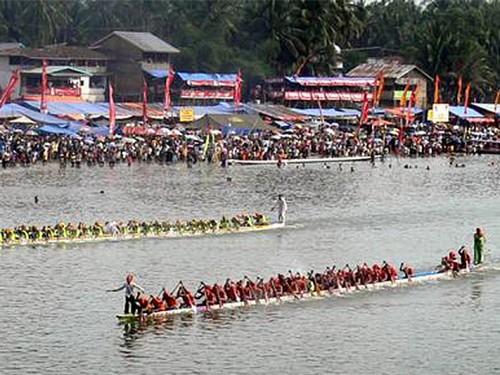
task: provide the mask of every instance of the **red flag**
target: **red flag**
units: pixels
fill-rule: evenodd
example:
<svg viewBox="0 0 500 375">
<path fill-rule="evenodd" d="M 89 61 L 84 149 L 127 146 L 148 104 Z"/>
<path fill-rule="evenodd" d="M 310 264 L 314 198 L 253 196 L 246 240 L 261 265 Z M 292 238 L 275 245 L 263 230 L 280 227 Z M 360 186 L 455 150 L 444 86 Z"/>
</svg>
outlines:
<svg viewBox="0 0 500 375">
<path fill-rule="evenodd" d="M 110 82 L 109 84 L 109 136 L 113 136 L 116 120 L 116 111 L 115 104 L 113 96 L 113 88 Z"/>
<path fill-rule="evenodd" d="M 436 104 L 440 102 L 439 92 L 440 86 L 440 79 L 439 75 L 437 75 L 435 76 L 434 85 L 434 104 Z"/>
<path fill-rule="evenodd" d="M 239 107 L 241 103 L 241 96 L 242 84 L 242 80 L 241 71 L 238 71 L 237 77 L 236 78 L 236 82 L 234 90 L 234 102 L 235 108 Z"/>
<path fill-rule="evenodd" d="M 143 119 L 143 125 L 146 125 L 148 122 L 147 103 L 148 105 L 148 88 L 147 83 L 145 79 L 143 79 L 143 101 L 142 105 Z"/>
<path fill-rule="evenodd" d="M 460 75 L 458 79 L 457 86 L 457 105 L 461 105 L 460 104 L 462 100 L 462 91 L 463 85 L 462 76 Z"/>
<path fill-rule="evenodd" d="M 47 102 L 46 93 L 48 89 L 47 67 L 48 64 L 46 59 L 44 59 L 42 63 L 42 72 L 41 89 L 41 93 L 40 112 L 46 114 L 48 111 L 48 107 Z"/>
<path fill-rule="evenodd" d="M 0 108 L 9 100 L 13 90 L 15 87 L 19 79 L 19 72 L 20 71 L 17 70 L 13 71 L 10 79 L 5 89 L 0 98 Z"/>
<path fill-rule="evenodd" d="M 377 94 L 375 100 L 375 104 L 377 107 L 380 103 L 380 101 L 384 88 L 385 81 L 384 77 L 383 72 L 380 72 L 380 74 L 378 82 L 378 87 Z"/>
<path fill-rule="evenodd" d="M 171 107 L 171 101 L 170 88 L 175 76 L 175 74 L 174 70 L 170 67 L 169 68 L 165 82 L 164 93 L 164 115 L 166 116 Z"/>
<path fill-rule="evenodd" d="M 417 100 L 417 93 L 419 88 L 417 84 L 415 88 L 415 89 L 411 91 L 410 99 L 408 103 L 408 107 L 406 110 L 406 126 L 408 126 L 410 122 L 413 118 L 414 117 L 412 109 L 415 107 Z"/>
<path fill-rule="evenodd" d="M 468 83 L 465 90 L 464 110 L 464 113 L 467 113 L 467 109 L 470 103 L 469 104 L 470 99 L 470 95 L 471 85 L 472 84 Z"/>
<path fill-rule="evenodd" d="M 400 100 L 400 107 L 406 107 L 407 99 L 407 95 L 410 88 L 410 83 L 408 82 L 405 86 L 403 93 Z"/>
<path fill-rule="evenodd" d="M 361 126 L 366 122 L 368 118 L 369 108 L 369 104 L 368 95 L 366 91 L 364 93 L 362 106 L 360 118 L 357 130 L 356 131 L 356 137 L 357 135 L 358 137 Z"/>
</svg>

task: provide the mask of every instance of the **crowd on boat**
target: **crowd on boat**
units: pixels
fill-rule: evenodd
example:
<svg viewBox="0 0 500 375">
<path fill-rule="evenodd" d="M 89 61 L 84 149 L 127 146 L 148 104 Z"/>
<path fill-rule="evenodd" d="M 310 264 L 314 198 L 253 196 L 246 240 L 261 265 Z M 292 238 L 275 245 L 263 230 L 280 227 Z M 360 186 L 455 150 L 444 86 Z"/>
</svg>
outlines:
<svg viewBox="0 0 500 375">
<path fill-rule="evenodd" d="M 211 219 L 195 219 L 187 221 L 178 220 L 174 222 L 154 220 L 150 221 L 143 221 L 131 220 L 127 222 L 118 222 L 114 221 L 104 222 L 97 221 L 93 224 L 75 223 L 68 223 L 60 222 L 54 225 L 40 226 L 33 225 L 29 226 L 23 225 L 11 228 L 0 229 L 0 245 L 5 245 L 21 243 L 41 243 L 49 241 L 68 240 L 86 240 L 110 237 L 132 237 L 155 236 L 166 236 L 172 234 L 185 235 L 201 233 L 214 233 L 218 231 L 236 231 L 242 228 L 265 226 L 271 223 L 266 215 L 259 213 L 253 214 L 241 214 L 228 218 L 224 216 L 219 220 Z"/>
<path fill-rule="evenodd" d="M 131 274 L 127 275 L 125 283 L 119 287 L 108 291 L 113 292 L 125 290 L 125 314 L 137 314 L 203 306 L 207 307 L 216 306 L 222 307 L 226 303 L 257 301 L 267 301 L 271 298 L 279 299 L 285 296 L 292 296 L 298 299 L 302 298 L 304 294 L 311 293 L 318 294 L 325 291 L 333 292 L 353 288 L 360 288 L 369 284 L 385 282 L 394 282 L 400 277 L 410 279 L 415 276 L 415 270 L 412 266 L 402 263 L 399 268 L 400 274 L 395 266 L 384 261 L 380 264 L 369 265 L 365 263 L 351 268 L 348 264 L 341 268 L 334 266 L 328 267 L 322 272 L 311 271 L 306 274 L 290 271 L 286 274 L 278 274 L 266 280 L 260 277 L 253 280 L 246 276 L 239 280 L 226 279 L 225 284 L 208 284 L 202 281 L 195 292 L 188 289 L 181 280 L 171 292 L 166 288 L 162 289 L 158 295 L 146 294 L 143 288 L 135 282 L 135 277 Z"/>
<path fill-rule="evenodd" d="M 128 274 L 124 284 L 117 288 L 108 290 L 108 292 L 115 292 L 125 290 L 125 299 L 124 314 L 150 314 L 156 312 L 179 309 L 190 309 L 200 306 L 204 306 L 208 309 L 213 306 L 222 307 L 228 303 L 259 301 L 267 302 L 272 298 L 279 300 L 283 297 L 287 296 L 300 299 L 306 294 L 318 295 L 324 292 L 334 293 L 340 291 L 365 288 L 370 284 L 374 284 L 388 282 L 392 283 L 401 278 L 411 280 L 417 275 L 414 267 L 408 264 L 401 263 L 399 267 L 384 261 L 380 264 L 367 265 L 367 263 L 359 264 L 354 267 L 346 265 L 340 269 L 336 266 L 328 267 L 322 272 L 316 272 L 312 270 L 306 274 L 289 270 L 287 274 L 278 274 L 266 280 L 261 277 L 257 277 L 253 280 L 246 276 L 239 280 L 226 279 L 224 284 L 215 283 L 211 285 L 201 281 L 196 291 L 190 291 L 181 280 L 171 291 L 164 287 L 158 294 L 147 294 L 141 286 L 135 282 L 134 274 Z M 469 250 L 463 245 L 458 251 L 452 250 L 446 255 L 442 257 L 441 262 L 436 268 L 435 273 L 451 272 L 456 274 L 463 270 L 471 270 L 472 260 Z"/>
<path fill-rule="evenodd" d="M 463 269 L 470 269 L 472 262 L 472 258 L 470 253 L 468 249 L 463 245 L 458 251 L 452 250 L 446 255 L 441 258 L 441 262 L 437 269 L 438 272 L 445 272 L 449 271 L 458 272 Z M 476 265 L 482 263 L 482 259 L 474 262 Z"/>
<path fill-rule="evenodd" d="M 87 135 L 79 137 L 12 132 L 0 133 L 0 160 L 3 168 L 19 165 L 23 166 L 58 161 L 61 167 L 100 166 L 108 165 L 112 167 L 118 163 L 124 163 L 130 165 L 134 163 L 165 163 L 184 162 L 191 166 L 201 161 L 219 164 L 226 167 L 228 159 L 251 160 L 275 160 L 284 159 L 366 156 L 373 153 L 382 154 L 393 152 L 413 156 L 429 156 L 458 151 L 477 152 L 474 146 L 465 143 L 463 138 L 451 131 L 434 132 L 430 129 L 408 133 L 400 150 L 398 133 L 378 131 L 374 136 L 356 137 L 353 129 L 343 129 L 321 126 L 315 128 L 296 126 L 280 133 L 271 131 L 244 135 L 227 135 L 223 138 L 220 133 L 208 134 L 185 130 L 172 132 L 168 135 L 150 135 L 127 137 L 118 136 L 110 137 L 99 137 Z"/>
</svg>

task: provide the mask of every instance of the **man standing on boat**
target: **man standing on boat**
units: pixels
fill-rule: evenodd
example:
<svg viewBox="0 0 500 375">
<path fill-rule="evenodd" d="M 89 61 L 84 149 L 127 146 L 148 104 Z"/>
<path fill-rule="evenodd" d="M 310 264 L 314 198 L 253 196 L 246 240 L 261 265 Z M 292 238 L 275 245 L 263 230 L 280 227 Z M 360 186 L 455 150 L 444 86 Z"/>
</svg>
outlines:
<svg viewBox="0 0 500 375">
<path fill-rule="evenodd" d="M 144 289 L 139 285 L 134 282 L 134 275 L 128 274 L 126 278 L 126 282 L 121 286 L 115 289 L 108 290 L 105 292 L 117 292 L 125 288 L 125 301 L 124 314 L 129 314 L 129 310 L 131 307 L 131 314 L 135 314 L 138 305 L 134 295 L 134 290 L 136 289 L 144 293 Z"/>
<path fill-rule="evenodd" d="M 483 232 L 482 232 L 481 228 L 476 228 L 476 231 L 474 235 L 474 265 L 478 265 L 484 262 L 484 246 L 486 239 Z"/>
<path fill-rule="evenodd" d="M 278 200 L 277 205 L 272 208 L 273 211 L 276 208 L 278 208 L 278 222 L 285 224 L 286 218 L 286 214 L 288 207 L 287 208 L 287 203 L 285 199 L 282 194 L 278 194 Z"/>
</svg>

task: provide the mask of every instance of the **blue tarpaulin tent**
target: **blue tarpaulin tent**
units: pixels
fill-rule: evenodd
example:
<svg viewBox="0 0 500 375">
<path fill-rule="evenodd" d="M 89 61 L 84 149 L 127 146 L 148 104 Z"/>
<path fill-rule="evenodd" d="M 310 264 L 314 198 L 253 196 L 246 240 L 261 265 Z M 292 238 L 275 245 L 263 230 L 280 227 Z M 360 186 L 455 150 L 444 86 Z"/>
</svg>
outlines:
<svg viewBox="0 0 500 375">
<path fill-rule="evenodd" d="M 482 118 L 485 117 L 475 110 L 469 107 L 468 106 L 467 111 L 464 106 L 450 106 L 449 109 L 450 114 L 457 117 L 461 119 L 478 118 Z"/>
<path fill-rule="evenodd" d="M 38 123 L 44 124 L 55 125 L 67 125 L 71 123 L 66 120 L 62 119 L 49 115 L 41 113 L 37 111 L 15 103 L 10 103 L 4 105 L 0 110 L 0 118 L 9 118 L 16 117 L 25 116 Z"/>
<path fill-rule="evenodd" d="M 60 116 L 87 116 L 96 117 L 100 116 L 104 117 L 108 117 L 109 113 L 109 107 L 107 102 L 92 103 L 88 102 L 48 102 L 48 112 L 53 115 Z M 133 117 L 134 113 L 121 108 L 117 104 L 116 109 L 117 118 Z M 27 107 L 39 110 L 40 103 L 36 101 L 28 101 L 22 103 Z"/>
</svg>

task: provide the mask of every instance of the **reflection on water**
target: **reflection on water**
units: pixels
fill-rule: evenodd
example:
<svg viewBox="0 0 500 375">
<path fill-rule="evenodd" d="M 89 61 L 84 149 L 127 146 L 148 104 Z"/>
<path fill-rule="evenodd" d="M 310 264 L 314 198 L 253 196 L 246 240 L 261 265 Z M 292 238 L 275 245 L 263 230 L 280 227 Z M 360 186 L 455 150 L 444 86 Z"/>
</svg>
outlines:
<svg viewBox="0 0 500 375">
<path fill-rule="evenodd" d="M 500 248 L 499 166 L 491 167 L 487 156 L 462 159 L 467 168 L 450 168 L 444 158 L 411 161 L 419 168 L 405 169 L 398 159 L 373 167 L 359 163 L 351 174 L 349 164 L 341 170 L 310 166 L 304 168 L 230 168 L 226 170 L 196 166 L 190 172 L 182 166 L 162 167 L 155 165 L 135 167 L 100 168 L 60 171 L 50 167 L 0 171 L 0 227 L 29 223 L 52 223 L 62 220 L 82 221 L 169 218 L 217 217 L 244 211 L 269 211 L 277 193 L 284 193 L 289 202 L 289 229 L 274 232 L 167 241 L 150 240 L 0 249 L 0 327 L 2 373 L 113 374 L 146 372 L 201 373 L 255 374 L 262 373 L 401 373 L 402 363 L 409 374 L 492 373 L 492 369 L 500 366 L 499 331 L 496 311 L 500 308 L 499 272 L 491 270 L 456 281 L 423 284 L 412 288 L 400 288 L 307 302 L 212 312 L 193 316 L 173 316 L 155 324 L 118 325 L 114 315 L 122 310 L 122 293 L 106 294 L 103 290 L 120 285 L 126 272 L 134 271 L 147 293 L 156 293 L 163 285 L 173 286 L 180 280 L 193 287 L 201 280 L 222 283 L 227 277 L 240 279 L 243 275 L 268 277 L 276 272 L 322 270 L 327 265 L 378 261 L 407 262 L 419 269 L 431 269 L 448 249 L 471 243 L 474 227 L 485 226 L 490 250 Z M 33 195 L 39 196 L 40 203 L 34 206 Z"/>
</svg>

